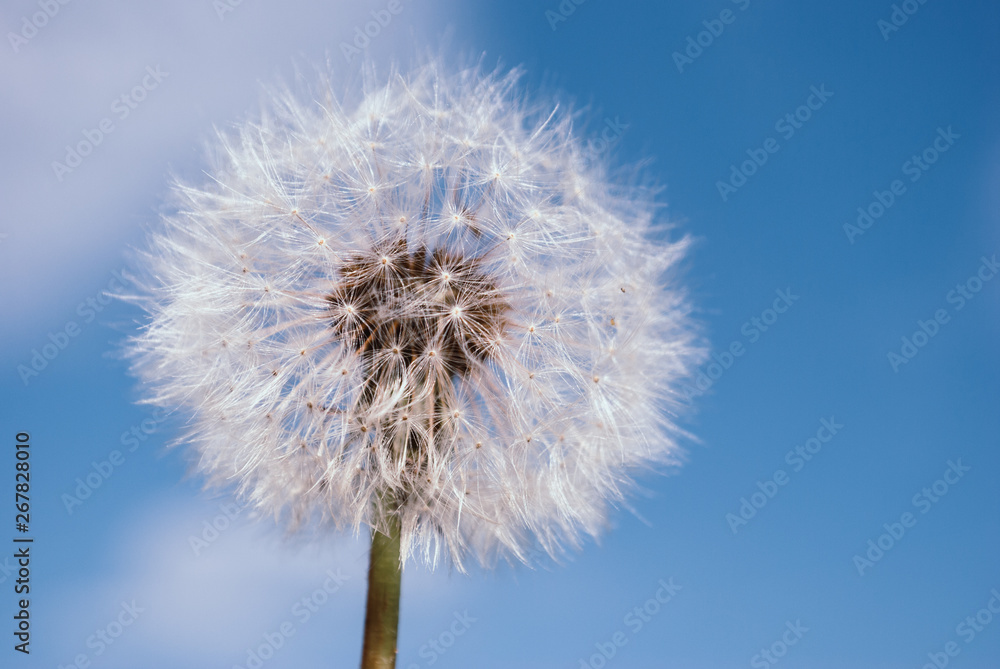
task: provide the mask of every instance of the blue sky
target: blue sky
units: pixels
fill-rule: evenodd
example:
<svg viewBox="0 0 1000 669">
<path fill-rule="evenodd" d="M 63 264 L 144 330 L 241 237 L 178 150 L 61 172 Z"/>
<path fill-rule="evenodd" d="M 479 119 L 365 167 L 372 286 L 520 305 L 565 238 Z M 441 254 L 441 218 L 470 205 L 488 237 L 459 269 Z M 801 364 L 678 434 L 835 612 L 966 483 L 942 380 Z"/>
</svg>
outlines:
<svg viewBox="0 0 1000 669">
<path fill-rule="evenodd" d="M 994 3 L 937 1 L 892 3 L 636 2 L 441 2 L 402 0 L 402 10 L 366 49 L 380 64 L 426 46 L 526 68 L 525 86 L 591 105 L 585 139 L 614 125 L 608 159 L 621 166 L 647 160 L 646 173 L 663 187 L 664 216 L 698 239 L 686 276 L 711 348 L 727 366 L 709 367 L 685 425 L 696 437 L 680 470 L 643 480 L 646 492 L 614 516 L 614 529 L 563 566 L 456 574 L 408 567 L 404 579 L 399 668 L 507 668 L 921 667 L 951 650 L 950 666 L 987 669 L 1000 662 L 1000 573 L 1000 384 L 1000 279 L 992 268 L 1000 254 L 1000 11 Z M 346 535 L 292 544 L 187 477 L 183 451 L 165 449 L 176 428 L 134 403 L 139 393 L 114 351 L 137 314 L 123 304 L 101 304 L 145 224 L 157 218 L 171 173 L 195 177 L 202 171 L 201 144 L 218 127 L 243 118 L 261 99 L 259 83 L 293 76 L 296 66 L 326 58 L 345 82 L 361 64 L 340 49 L 384 2 L 213 2 L 51 4 L 16 0 L 4 4 L 0 68 L 4 202 L 0 223 L 4 463 L 3 498 L 12 497 L 15 433 L 29 431 L 32 441 L 32 654 L 26 658 L 5 646 L 2 666 L 71 667 L 79 655 L 97 667 L 234 667 L 287 621 L 293 630 L 263 667 L 356 666 L 360 652 L 366 542 Z M 51 165 L 107 119 L 100 143 L 68 173 Z M 0 603 L 14 614 L 12 562 L 0 562 Z M 26 383 L 17 370 L 50 343 L 51 361 Z M 100 484 L 78 505 L 65 505 L 88 475 Z M 23 23 L 45 7 L 53 14 L 34 32 Z"/>
</svg>

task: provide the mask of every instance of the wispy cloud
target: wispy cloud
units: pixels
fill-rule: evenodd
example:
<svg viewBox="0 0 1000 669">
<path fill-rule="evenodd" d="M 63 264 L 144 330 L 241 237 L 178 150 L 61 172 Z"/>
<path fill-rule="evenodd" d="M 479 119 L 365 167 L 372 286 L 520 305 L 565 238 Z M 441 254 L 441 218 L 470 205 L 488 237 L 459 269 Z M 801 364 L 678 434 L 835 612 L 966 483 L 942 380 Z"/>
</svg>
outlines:
<svg viewBox="0 0 1000 669">
<path fill-rule="evenodd" d="M 221 22 L 211 0 L 182 0 L 169 3 L 70 2 L 34 37 L 15 52 L 0 53 L 0 78 L 6 93 L 0 123 L 18 131 L 3 139 L 4 159 L 0 173 L 8 192 L 0 229 L 17 233 L 17 250 L 0 267 L 0 281 L 8 284 L 30 274 L 30 283 L 0 296 L 0 309 L 13 321 L 29 323 L 19 330 L 27 335 L 32 317 L 59 310 L 60 300 L 71 299 L 66 286 L 86 285 L 119 264 L 125 245 L 138 241 L 141 224 L 156 216 L 171 171 L 197 176 L 202 168 L 200 143 L 219 127 L 244 116 L 260 97 L 260 83 L 294 77 L 296 62 L 329 60 L 337 77 L 352 77 L 361 67 L 361 58 L 345 64 L 337 45 L 353 40 L 353 29 L 371 19 L 366 4 L 344 0 L 322 3 L 294 0 L 282 4 L 244 1 Z M 397 16 L 366 51 L 379 62 L 392 53 L 405 59 L 414 42 L 411 36 L 438 30 L 436 16 L 448 10 L 448 1 Z M 20 29 L 20 19 L 40 11 L 36 1 L 19 0 L 4 8 L 11 29 Z M 78 166 L 58 179 L 53 167 L 88 139 L 95 138 Z M 149 66 L 170 73 L 152 94 L 136 90 Z"/>
<path fill-rule="evenodd" d="M 245 666 L 248 651 L 256 648 L 285 621 L 293 623 L 294 633 L 264 666 L 270 668 L 312 666 L 332 653 L 344 658 L 343 666 L 354 666 L 360 651 L 367 571 L 367 541 L 342 534 L 313 544 L 287 541 L 265 521 L 258 522 L 247 512 L 229 513 L 229 522 L 212 522 L 227 515 L 219 504 L 173 496 L 137 509 L 129 522 L 113 534 L 121 539 L 106 546 L 107 572 L 58 595 L 58 613 L 50 620 L 55 632 L 51 649 L 40 649 L 54 665 L 72 663 L 77 654 L 86 654 L 93 662 L 102 643 L 94 631 L 105 629 L 121 611 L 122 602 L 134 602 L 143 611 L 100 655 L 100 667 L 134 668 L 219 667 Z M 467 583 L 467 577 L 449 578 L 448 573 L 408 569 L 404 582 L 404 601 L 444 621 L 458 605 L 455 594 Z M 332 582 L 331 574 L 341 576 L 334 594 L 314 595 Z M 38 609 L 53 610 L 56 603 L 42 600 Z M 315 609 L 304 622 L 301 611 Z"/>
</svg>

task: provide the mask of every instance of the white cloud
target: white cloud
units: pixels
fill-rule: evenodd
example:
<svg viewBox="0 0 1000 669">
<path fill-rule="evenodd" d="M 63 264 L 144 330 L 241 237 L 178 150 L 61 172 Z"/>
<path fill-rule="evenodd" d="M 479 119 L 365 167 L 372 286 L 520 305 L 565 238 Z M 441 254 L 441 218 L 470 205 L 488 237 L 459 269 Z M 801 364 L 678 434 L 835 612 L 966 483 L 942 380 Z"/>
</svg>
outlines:
<svg viewBox="0 0 1000 669">
<path fill-rule="evenodd" d="M 293 76 L 295 64 L 328 59 L 337 76 L 348 77 L 359 69 L 359 57 L 348 63 L 338 45 L 353 40 L 355 27 L 363 26 L 377 6 L 341 0 L 319 3 L 303 0 L 278 3 L 244 0 L 220 18 L 211 0 L 181 0 L 164 3 L 104 2 L 68 3 L 15 54 L 7 40 L 0 48 L 0 80 L 5 94 L 0 119 L 4 128 L 0 172 L 6 195 L 0 219 L 0 234 L 7 235 L 0 247 L 0 283 L 19 288 L 0 292 L 0 309 L 12 322 L 25 323 L 15 335 L 30 342 L 47 329 L 63 325 L 78 302 L 104 283 L 110 270 L 121 267 L 122 251 L 160 206 L 171 168 L 196 178 L 201 167 L 201 141 L 211 135 L 213 125 L 223 126 L 250 111 L 260 97 L 260 83 Z M 450 3 L 418 4 L 403 0 L 404 10 L 373 38 L 367 52 L 379 62 L 393 55 L 408 59 L 416 35 L 436 36 Z M 93 133 L 108 118 L 114 127 L 73 172 L 58 180 L 51 163 L 65 160 L 66 146 L 86 140 L 84 130 Z M 115 101 L 141 83 L 149 65 L 170 73 L 124 120 L 111 110 Z M 24 17 L 40 11 L 34 0 L 17 0 L 4 6 L 7 30 L 19 30 Z"/>
<path fill-rule="evenodd" d="M 101 574 L 78 574 L 88 579 L 60 595 L 58 613 L 50 613 L 57 637 L 51 645 L 53 663 L 69 664 L 81 652 L 98 666 L 130 668 L 218 667 L 227 669 L 246 662 L 247 650 L 264 642 L 263 634 L 276 632 L 283 621 L 292 622 L 294 633 L 263 666 L 267 668 L 317 666 L 318 658 L 334 655 L 345 658 L 342 666 L 356 666 L 360 651 L 367 576 L 367 540 L 338 535 L 312 545 L 285 541 L 278 531 L 241 513 L 215 537 L 203 525 L 225 515 L 218 502 L 195 501 L 176 496 L 149 502 L 133 512 L 131 519 L 114 534 L 120 539 L 107 546 L 107 570 Z M 404 576 L 403 597 L 409 612 L 449 622 L 453 610 L 462 606 L 469 579 L 408 567 Z M 98 659 L 95 648 L 87 646 L 88 636 L 112 623 L 121 610 L 122 601 L 144 609 Z M 347 578 L 335 593 L 316 596 L 317 608 L 306 622 L 292 607 L 325 586 L 335 587 L 329 572 Z M 195 555 L 190 537 L 212 540 Z M 54 603 L 42 600 L 38 609 L 49 611 Z"/>
</svg>

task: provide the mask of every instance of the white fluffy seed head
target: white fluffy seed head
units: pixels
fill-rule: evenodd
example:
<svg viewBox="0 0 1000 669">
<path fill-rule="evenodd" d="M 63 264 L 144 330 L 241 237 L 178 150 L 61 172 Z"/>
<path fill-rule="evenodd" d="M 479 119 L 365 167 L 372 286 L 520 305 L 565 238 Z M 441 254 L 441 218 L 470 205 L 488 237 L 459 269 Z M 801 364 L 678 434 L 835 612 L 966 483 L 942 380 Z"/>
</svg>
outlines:
<svg viewBox="0 0 1000 669">
<path fill-rule="evenodd" d="M 129 346 L 137 375 L 148 384 L 150 403 L 185 411 L 191 427 L 182 439 L 198 453 L 197 466 L 213 485 L 234 486 L 246 502 L 297 527 L 312 520 L 341 528 L 382 527 L 386 519 L 375 500 L 392 497 L 402 528 L 404 553 L 432 564 L 449 557 L 460 570 L 469 554 L 488 566 L 498 557 L 526 562 L 539 551 L 555 557 L 605 528 L 609 506 L 623 500 L 637 469 L 676 461 L 678 384 L 699 360 L 685 298 L 670 277 L 687 244 L 650 238 L 653 205 L 647 192 L 610 184 L 599 166 L 590 165 L 568 115 L 528 102 L 517 92 L 517 73 L 451 72 L 434 61 L 378 84 L 371 78 L 356 109 L 346 111 L 330 97 L 307 103 L 290 94 L 278 95 L 260 119 L 223 138 L 207 184 L 175 186 L 176 209 L 151 236 L 142 299 L 150 320 Z"/>
</svg>

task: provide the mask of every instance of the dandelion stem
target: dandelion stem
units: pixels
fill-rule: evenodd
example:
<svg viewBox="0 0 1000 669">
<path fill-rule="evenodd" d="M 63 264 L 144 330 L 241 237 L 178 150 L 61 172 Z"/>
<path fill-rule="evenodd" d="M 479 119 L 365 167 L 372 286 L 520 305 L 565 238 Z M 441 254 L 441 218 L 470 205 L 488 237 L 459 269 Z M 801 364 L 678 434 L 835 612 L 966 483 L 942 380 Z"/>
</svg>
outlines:
<svg viewBox="0 0 1000 669">
<path fill-rule="evenodd" d="M 394 669 L 396 660 L 400 594 L 402 573 L 400 558 L 400 523 L 397 515 L 391 507 L 386 516 L 388 534 L 372 529 L 364 639 L 361 669 Z"/>
</svg>

